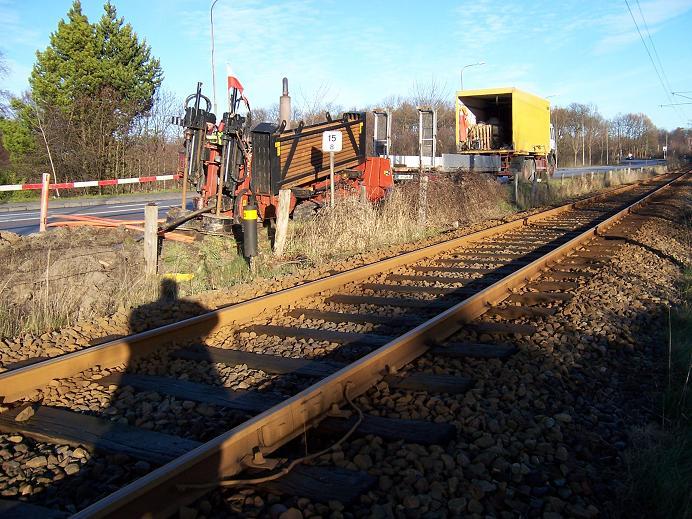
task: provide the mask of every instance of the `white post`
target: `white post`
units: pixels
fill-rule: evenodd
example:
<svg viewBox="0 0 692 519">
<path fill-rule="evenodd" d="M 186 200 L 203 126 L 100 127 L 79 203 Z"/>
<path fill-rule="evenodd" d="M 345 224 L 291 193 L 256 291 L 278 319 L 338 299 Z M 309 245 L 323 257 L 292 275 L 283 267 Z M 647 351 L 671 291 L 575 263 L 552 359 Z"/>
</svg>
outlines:
<svg viewBox="0 0 692 519">
<path fill-rule="evenodd" d="M 144 239 L 145 274 L 152 275 L 157 273 L 158 251 L 158 206 L 154 203 L 150 203 L 145 206 Z"/>
<path fill-rule="evenodd" d="M 274 254 L 278 257 L 282 256 L 284 251 L 287 233 L 291 195 L 290 189 L 283 189 L 279 191 L 279 198 L 277 212 L 277 216 L 276 231 L 274 239 Z"/>
<path fill-rule="evenodd" d="M 44 173 L 42 176 L 42 185 L 40 205 L 40 211 L 39 232 L 46 232 L 47 216 L 48 206 L 49 190 L 50 174 Z"/>
<path fill-rule="evenodd" d="M 427 221 L 427 197 L 428 175 L 420 175 L 419 206 L 419 225 L 425 226 Z"/>
<path fill-rule="evenodd" d="M 335 205 L 334 184 L 334 152 L 330 150 L 330 200 L 332 209 Z"/>
</svg>

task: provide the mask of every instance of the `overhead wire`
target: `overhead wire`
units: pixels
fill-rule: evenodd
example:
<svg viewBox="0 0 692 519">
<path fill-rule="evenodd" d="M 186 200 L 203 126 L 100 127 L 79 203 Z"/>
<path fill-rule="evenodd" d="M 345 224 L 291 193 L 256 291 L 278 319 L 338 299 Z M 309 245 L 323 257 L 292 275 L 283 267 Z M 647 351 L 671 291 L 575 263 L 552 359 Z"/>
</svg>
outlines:
<svg viewBox="0 0 692 519">
<path fill-rule="evenodd" d="M 661 85 L 665 93 L 667 98 L 671 104 L 674 104 L 669 90 L 666 86 L 662 76 L 650 50 L 648 45 L 647 45 L 638 23 L 637 22 L 628 0 L 624 0 L 626 5 L 640 38 L 658 78 Z M 682 117 L 682 115 L 678 110 L 678 115 Z"/>
<path fill-rule="evenodd" d="M 667 93 L 674 95 L 673 90 L 664 68 L 655 44 L 651 35 L 648 24 L 639 0 L 636 0 L 637 5 L 647 36 L 652 48 L 666 87 L 667 87 Z M 686 117 L 688 116 L 683 108 L 678 109 L 676 104 L 675 106 L 679 116 Z M 668 95 L 669 99 L 672 103 L 673 99 Z"/>
</svg>

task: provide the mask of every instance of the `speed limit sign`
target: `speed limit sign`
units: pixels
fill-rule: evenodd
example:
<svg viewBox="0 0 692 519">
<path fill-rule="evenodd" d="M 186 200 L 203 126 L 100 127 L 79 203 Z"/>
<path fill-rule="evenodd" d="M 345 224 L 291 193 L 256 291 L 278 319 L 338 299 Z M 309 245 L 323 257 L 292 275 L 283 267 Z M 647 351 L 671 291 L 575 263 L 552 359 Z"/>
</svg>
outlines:
<svg viewBox="0 0 692 519">
<path fill-rule="evenodd" d="M 342 151 L 342 135 L 341 131 L 327 131 L 323 132 L 322 139 L 322 152 L 338 152 Z"/>
</svg>

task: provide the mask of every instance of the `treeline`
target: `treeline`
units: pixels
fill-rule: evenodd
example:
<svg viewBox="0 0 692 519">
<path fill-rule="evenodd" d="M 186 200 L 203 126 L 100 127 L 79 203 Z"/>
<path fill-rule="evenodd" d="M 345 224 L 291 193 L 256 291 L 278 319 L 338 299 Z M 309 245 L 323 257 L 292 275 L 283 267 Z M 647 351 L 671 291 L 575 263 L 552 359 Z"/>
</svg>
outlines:
<svg viewBox="0 0 692 519">
<path fill-rule="evenodd" d="M 640 113 L 617 114 L 613 119 L 604 118 L 594 105 L 573 103 L 566 107 L 557 107 L 552 109 L 551 120 L 556 132 L 558 155 L 558 165 L 563 166 L 581 166 L 598 165 L 618 162 L 630 156 L 641 158 L 662 158 L 664 146 L 668 143 L 668 157 L 679 157 L 689 153 L 689 142 L 692 137 L 692 131 L 679 128 L 671 132 L 656 127 L 647 115 Z"/>
<path fill-rule="evenodd" d="M 92 24 L 83 13 L 79 0 L 75 0 L 66 16 L 51 35 L 48 48 L 38 52 L 29 80 L 30 90 L 20 98 L 4 95 L 0 116 L 0 183 L 35 181 L 44 172 L 50 172 L 57 182 L 154 175 L 175 170 L 177 130 L 170 124 L 170 116 L 179 113 L 179 102 L 170 94 L 160 89 L 163 73 L 158 59 L 152 56 L 150 48 L 118 14 L 112 3 L 106 1 L 101 19 Z"/>
</svg>

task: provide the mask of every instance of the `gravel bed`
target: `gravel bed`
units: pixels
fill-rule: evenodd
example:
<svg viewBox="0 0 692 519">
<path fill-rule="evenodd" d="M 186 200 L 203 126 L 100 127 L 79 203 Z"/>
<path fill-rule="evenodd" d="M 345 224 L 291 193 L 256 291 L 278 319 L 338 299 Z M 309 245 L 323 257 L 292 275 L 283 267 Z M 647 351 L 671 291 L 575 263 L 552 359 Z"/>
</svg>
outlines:
<svg viewBox="0 0 692 519">
<path fill-rule="evenodd" d="M 426 355 L 411 365 L 408 370 L 459 375 L 476 379 L 475 387 L 463 395 L 430 394 L 391 390 L 383 382 L 356 401 L 363 411 L 393 417 L 423 419 L 455 424 L 459 435 L 448 445 L 426 447 L 368 437 L 348 441 L 342 448 L 322 457 L 317 463 L 367 471 L 378 478 L 377 486 L 354 503 L 317 502 L 298 496 L 277 496 L 253 489 L 217 491 L 185 511 L 192 517 L 430 517 L 540 517 L 551 519 L 566 516 L 584 518 L 618 515 L 618 493 L 622 490 L 626 474 L 621 455 L 628 446 L 630 436 L 637 428 L 655 421 L 656 380 L 663 377 L 665 306 L 676 301 L 675 284 L 681 272 L 675 262 L 690 261 L 689 232 L 677 224 L 692 190 L 677 188 L 676 210 L 668 218 L 647 219 L 610 262 L 575 290 L 575 298 L 560 305 L 558 313 L 539 322 L 537 332 L 530 337 L 513 337 L 519 352 L 507 360 L 449 360 Z"/>
<path fill-rule="evenodd" d="M 560 312 L 541 321 L 533 337 L 513 337 L 520 352 L 506 361 L 440 359 L 427 355 L 410 365 L 407 370 L 460 375 L 476 380 L 475 387 L 463 395 L 441 395 L 391 390 L 382 382 L 356 401 L 364 411 L 394 418 L 422 419 L 454 424 L 459 434 L 449 445 L 424 447 L 372 437 L 350 440 L 340 449 L 322 457 L 317 463 L 367 471 L 378 477 L 377 487 L 350 505 L 313 502 L 299 496 L 281 497 L 250 489 L 215 492 L 180 514 L 186 517 L 263 516 L 280 517 L 440 517 L 464 515 L 514 517 L 519 514 L 552 518 L 564 514 L 582 518 L 616 513 L 623 466 L 619 454 L 627 448 L 629 431 L 652 420 L 654 406 L 653 375 L 659 371 L 662 307 L 675 299 L 674 284 L 680 274 L 678 264 L 689 260 L 689 232 L 679 227 L 681 204 L 664 218 L 646 220 L 613 261 L 576 290 L 574 299 L 558 306 Z M 152 469 L 151 465 L 122 455 L 105 456 L 85 449 L 36 442 L 20 435 L 0 435 L 1 466 L 0 495 L 72 512 Z M 129 386 L 101 385 L 98 380 L 123 368 L 93 369 L 67 381 L 57 381 L 31 395 L 33 401 L 103 417 L 118 422 L 204 442 L 246 418 L 243 414 L 152 392 L 138 392 Z M 237 389 L 256 389 L 286 396 L 311 382 L 303 377 L 278 377 L 242 366 L 230 366 L 170 359 L 165 351 L 127 367 L 132 372 L 167 375 Z M 118 336 L 125 326 L 154 326 L 200 309 L 199 303 L 182 301 L 173 306 L 141 314 L 138 322 L 126 318 L 126 311 L 94 324 L 4 343 L 22 347 L 28 340 L 33 357 L 50 347 L 79 349 L 104 332 Z M 249 335 L 232 344 L 252 351 L 302 357 L 349 356 L 342 346 L 327 342 L 284 339 L 278 343 Z M 229 335 L 219 329 L 206 343 L 228 348 Z M 327 310 L 368 312 L 371 308 L 329 304 Z M 390 308 L 391 315 L 402 315 L 401 309 Z M 683 193 L 689 199 L 689 187 Z"/>
<path fill-rule="evenodd" d="M 152 468 L 149 463 L 135 460 L 125 454 L 93 454 L 87 448 L 38 442 L 19 434 L 0 434 L 0 454 L 2 471 L 0 471 L 0 498 L 21 501 L 71 513 L 83 508 L 100 498 L 105 496 L 146 473 Z"/>
<path fill-rule="evenodd" d="M 378 251 L 356 254 L 346 259 L 319 266 L 307 266 L 296 273 L 272 279 L 258 278 L 251 283 L 239 285 L 226 289 L 208 292 L 195 297 L 172 302 L 152 303 L 138 308 L 135 315 L 131 309 L 121 308 L 114 314 L 72 326 L 38 335 L 30 334 L 12 338 L 0 338 L 0 371 L 12 368 L 14 364 L 31 358 L 53 357 L 88 347 L 96 343 L 157 327 L 227 305 L 234 304 L 256 297 L 318 279 L 342 271 L 414 250 L 418 248 L 458 237 L 503 223 L 524 218 L 543 209 L 543 208 L 512 214 L 501 220 L 491 220 L 459 228 L 413 243 L 395 245 Z M 468 266 L 491 267 L 497 264 L 477 262 Z M 513 231 L 509 236 L 522 236 L 522 232 Z"/>
</svg>

